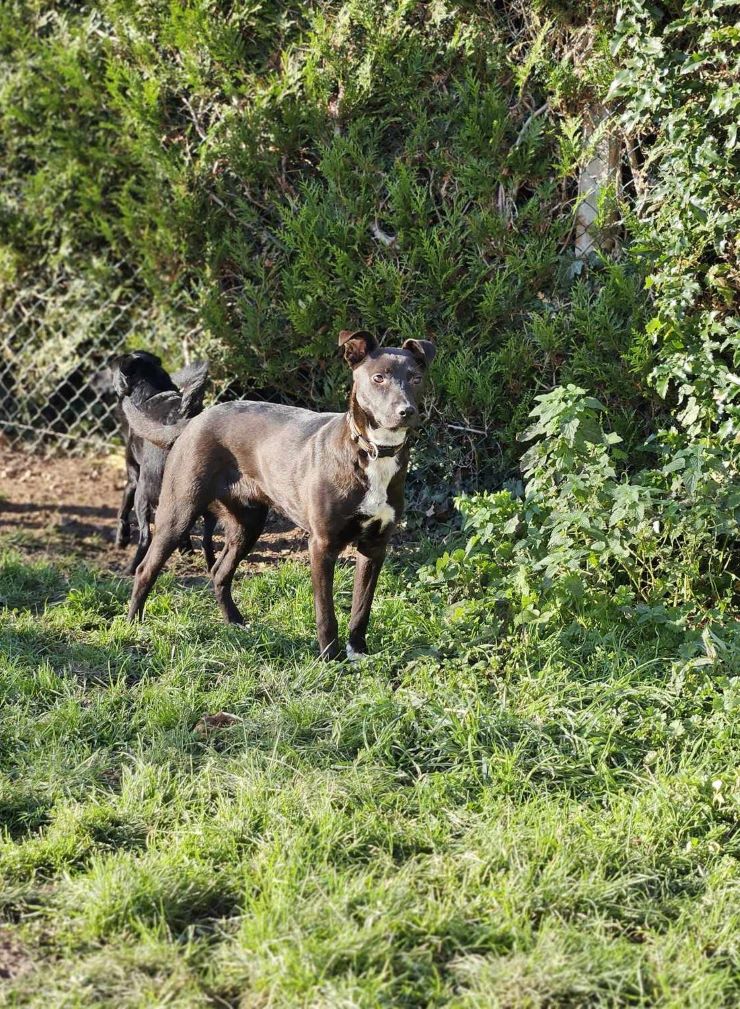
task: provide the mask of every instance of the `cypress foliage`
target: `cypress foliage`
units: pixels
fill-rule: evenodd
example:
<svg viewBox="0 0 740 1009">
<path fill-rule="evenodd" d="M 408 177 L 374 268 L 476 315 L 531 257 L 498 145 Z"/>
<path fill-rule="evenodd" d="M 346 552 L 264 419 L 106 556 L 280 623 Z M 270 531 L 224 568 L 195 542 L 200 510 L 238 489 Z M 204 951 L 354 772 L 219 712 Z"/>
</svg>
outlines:
<svg viewBox="0 0 740 1009">
<path fill-rule="evenodd" d="M 235 380 L 240 391 L 324 407 L 341 404 L 347 380 L 334 353 L 337 329 L 360 324 L 395 340 L 424 335 L 438 342 L 428 458 L 464 477 L 501 475 L 516 459 L 515 441 L 537 394 L 573 382 L 601 399 L 632 454 L 680 394 L 681 346 L 668 305 L 674 287 L 691 303 L 696 260 L 724 319 L 732 309 L 733 274 L 729 217 L 714 228 L 717 198 L 731 209 L 733 184 L 721 183 L 703 140 L 737 119 L 737 101 L 722 74 L 733 60 L 732 15 L 723 0 L 688 6 L 627 4 L 619 19 L 612 3 L 471 4 L 446 0 L 300 0 L 294 4 L 104 0 L 94 6 L 38 0 L 9 0 L 0 11 L 0 140 L 4 164 L 0 214 L 0 298 L 6 307 L 30 287 L 48 286 L 60 336 L 46 352 L 55 358 L 95 336 L 95 321 L 82 311 L 118 290 L 138 295 L 133 342 L 154 344 L 174 364 L 187 352 L 208 353 L 223 380 Z M 572 255 L 579 175 L 599 141 L 584 126 L 605 100 L 622 148 L 621 181 L 600 191 L 601 249 L 587 266 Z M 697 409 L 711 426 L 713 391 L 729 361 L 727 349 L 713 358 L 719 369 L 703 383 Z M 661 303 L 656 314 L 644 276 L 657 275 Z"/>
<path fill-rule="evenodd" d="M 640 298 L 636 271 L 610 263 L 574 283 L 571 252 L 576 174 L 583 156 L 577 114 L 612 78 L 601 26 L 575 24 L 555 5 L 503 9 L 490 5 L 364 2 L 233 5 L 211 1 L 137 4 L 114 0 L 90 7 L 14 0 L 1 14 L 5 71 L 0 119 L 7 173 L 2 221 L 2 263 L 6 289 L 21 286 L 43 270 L 80 278 L 102 293 L 120 283 L 146 294 L 140 333 L 176 359 L 186 347 L 215 357 L 223 377 L 236 378 L 246 393 L 269 389 L 292 401 L 328 406 L 341 402 L 346 381 L 333 357 L 337 329 L 361 324 L 395 339 L 424 335 L 439 342 L 434 419 L 488 431 L 496 467 L 511 460 L 512 435 L 523 425 L 534 392 L 563 378 L 583 381 L 586 372 L 599 393 L 629 409 L 638 390 L 623 381 L 622 357 Z"/>
</svg>

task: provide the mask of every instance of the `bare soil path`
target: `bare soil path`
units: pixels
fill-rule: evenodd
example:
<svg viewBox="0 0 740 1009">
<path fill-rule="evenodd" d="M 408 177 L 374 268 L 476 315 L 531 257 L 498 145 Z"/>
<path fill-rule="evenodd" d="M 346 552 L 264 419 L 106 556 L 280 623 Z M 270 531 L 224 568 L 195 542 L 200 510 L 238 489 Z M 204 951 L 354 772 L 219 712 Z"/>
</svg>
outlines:
<svg viewBox="0 0 740 1009">
<path fill-rule="evenodd" d="M 116 549 L 114 543 L 117 513 L 125 480 L 122 452 L 94 458 L 82 458 L 59 456 L 46 457 L 12 449 L 0 435 L 0 534 L 8 535 L 25 552 L 53 555 L 75 554 L 98 566 L 116 573 L 122 572 L 134 548 Z M 289 558 L 307 560 L 307 541 L 304 533 L 279 516 L 272 515 L 257 545 L 243 565 L 257 569 Z M 206 574 L 202 558 L 198 552 L 188 558 L 176 553 L 173 568 L 180 574 Z M 193 540 L 198 546 L 199 536 Z"/>
</svg>

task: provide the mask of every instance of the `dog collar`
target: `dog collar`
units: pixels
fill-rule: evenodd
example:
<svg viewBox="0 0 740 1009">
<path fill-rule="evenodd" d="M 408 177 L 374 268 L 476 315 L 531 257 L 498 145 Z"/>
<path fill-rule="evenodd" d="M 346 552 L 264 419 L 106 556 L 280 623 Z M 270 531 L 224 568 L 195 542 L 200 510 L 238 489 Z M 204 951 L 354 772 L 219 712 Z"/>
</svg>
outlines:
<svg viewBox="0 0 740 1009">
<path fill-rule="evenodd" d="M 352 441 L 361 449 L 366 452 L 371 460 L 387 457 L 392 457 L 398 454 L 406 443 L 406 439 L 397 445 L 380 445 L 371 441 L 361 434 L 351 414 L 348 414 L 350 431 Z"/>
</svg>

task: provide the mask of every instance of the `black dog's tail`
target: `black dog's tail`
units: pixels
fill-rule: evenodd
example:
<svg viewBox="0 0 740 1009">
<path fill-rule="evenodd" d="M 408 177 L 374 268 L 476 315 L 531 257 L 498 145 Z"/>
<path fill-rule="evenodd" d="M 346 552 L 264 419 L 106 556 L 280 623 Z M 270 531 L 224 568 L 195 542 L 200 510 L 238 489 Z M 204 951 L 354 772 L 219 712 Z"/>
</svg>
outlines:
<svg viewBox="0 0 740 1009">
<path fill-rule="evenodd" d="M 161 448 L 168 449 L 172 446 L 189 422 L 190 418 L 185 418 L 173 424 L 163 424 L 153 419 L 136 407 L 130 399 L 126 398 L 121 404 L 131 429 L 135 434 Z"/>
</svg>

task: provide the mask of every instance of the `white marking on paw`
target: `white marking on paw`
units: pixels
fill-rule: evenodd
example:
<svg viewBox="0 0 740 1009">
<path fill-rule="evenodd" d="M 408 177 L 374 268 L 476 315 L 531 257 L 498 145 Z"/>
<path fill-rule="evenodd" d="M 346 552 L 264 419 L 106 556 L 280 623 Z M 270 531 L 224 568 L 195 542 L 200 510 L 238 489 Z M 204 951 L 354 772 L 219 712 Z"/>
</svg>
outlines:
<svg viewBox="0 0 740 1009">
<path fill-rule="evenodd" d="M 347 644 L 346 651 L 347 659 L 352 662 L 356 662 L 361 661 L 367 658 L 366 653 L 357 652 L 350 644 Z"/>
</svg>

